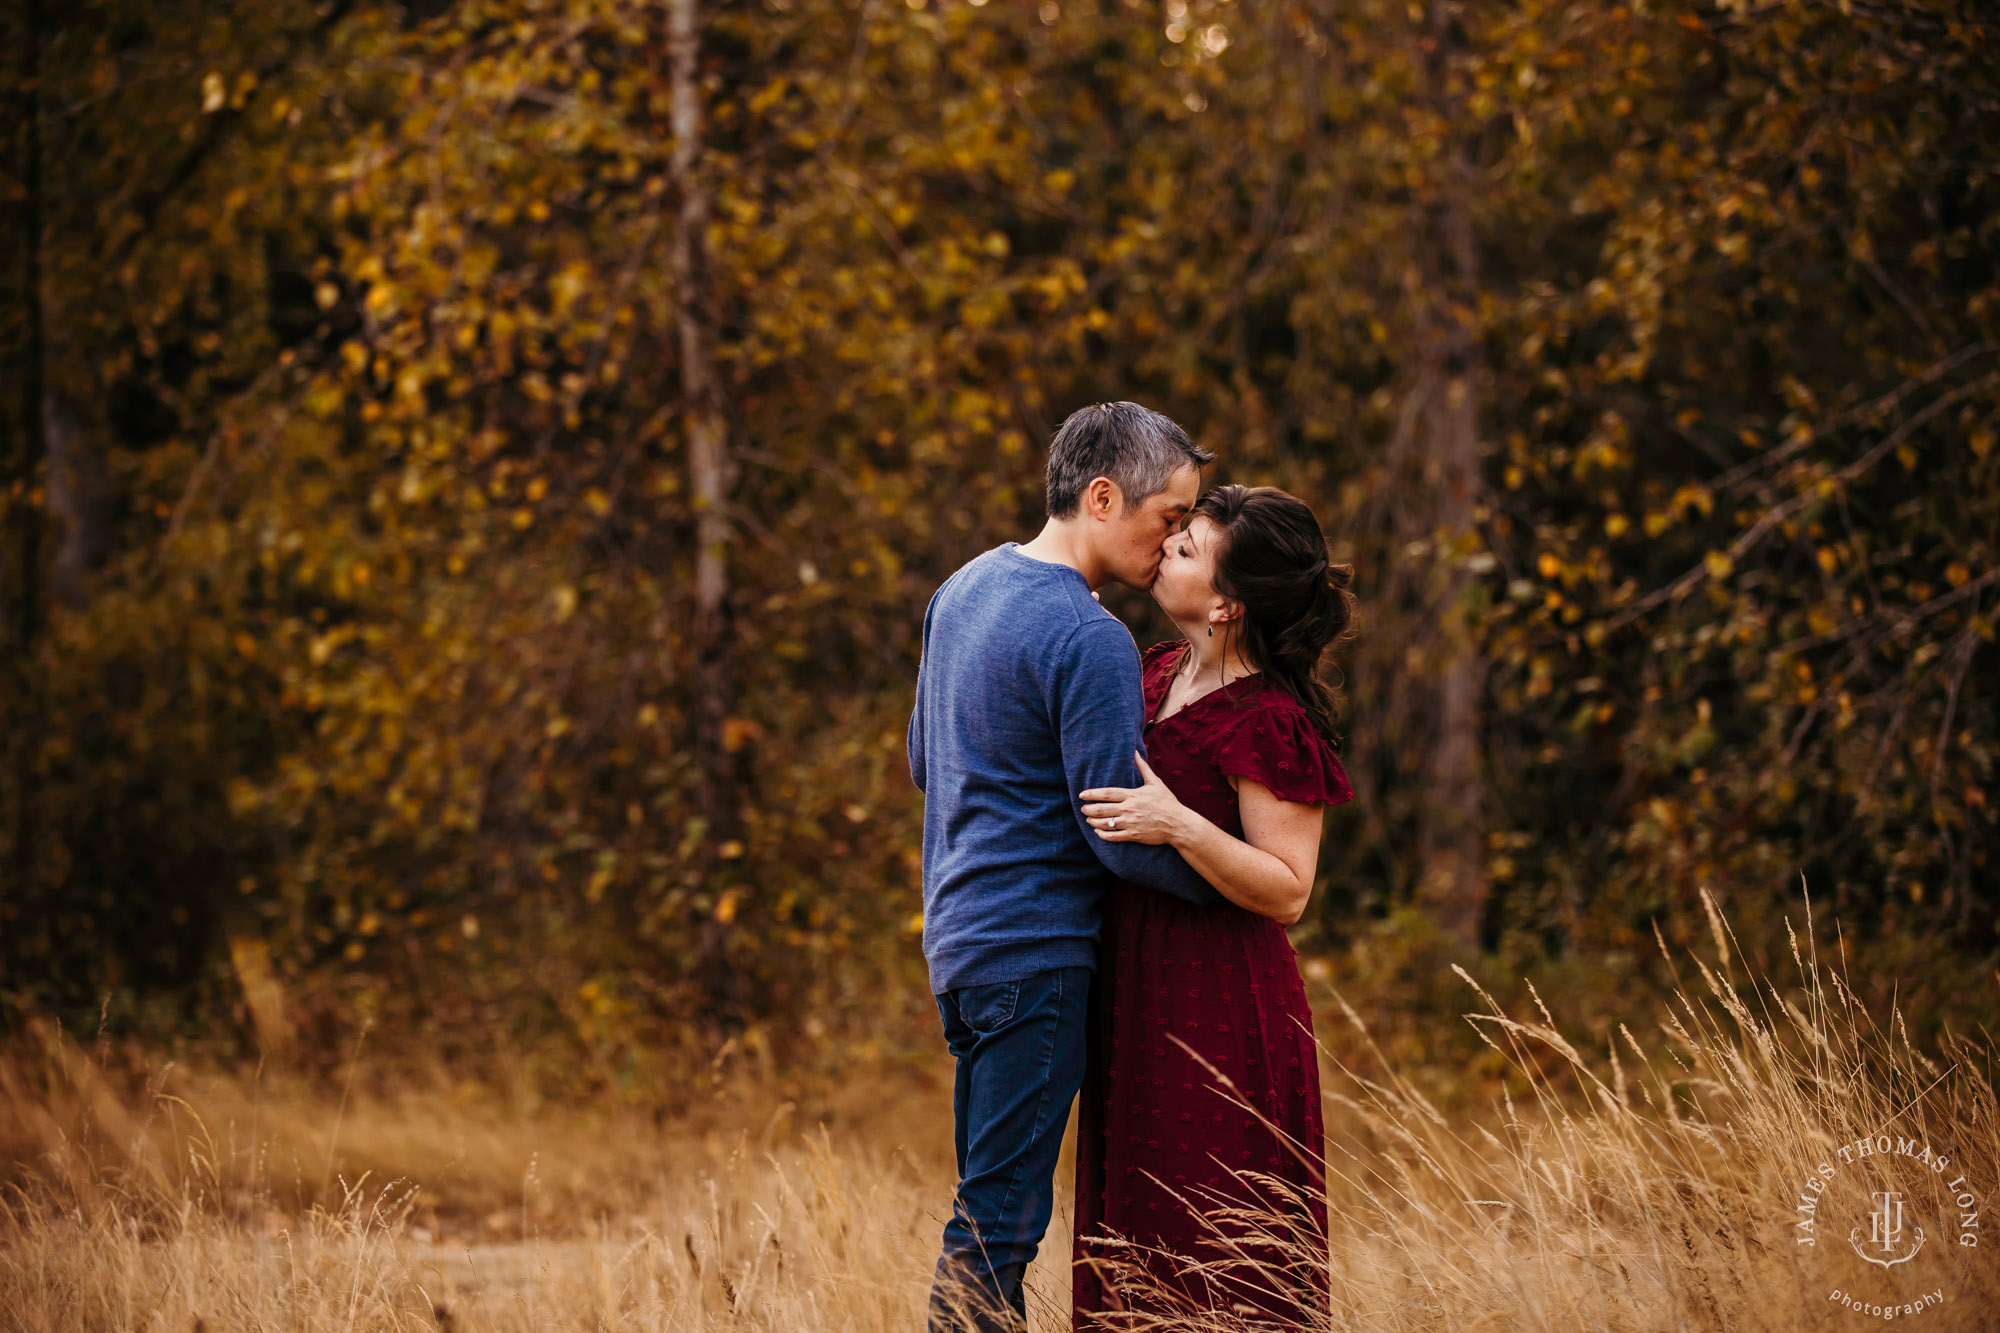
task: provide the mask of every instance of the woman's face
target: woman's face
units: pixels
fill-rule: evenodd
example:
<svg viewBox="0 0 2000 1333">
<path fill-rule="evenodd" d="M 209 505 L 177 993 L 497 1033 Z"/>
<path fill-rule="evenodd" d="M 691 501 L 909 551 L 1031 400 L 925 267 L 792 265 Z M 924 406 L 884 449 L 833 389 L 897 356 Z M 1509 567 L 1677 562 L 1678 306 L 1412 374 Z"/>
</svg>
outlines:
<svg viewBox="0 0 2000 1333">
<path fill-rule="evenodd" d="M 1187 633 L 1208 624 L 1211 613 L 1226 604 L 1214 588 L 1214 564 L 1221 529 L 1205 515 L 1196 515 L 1183 530 L 1170 533 L 1165 540 L 1159 572 L 1151 590 L 1158 605 Z"/>
</svg>

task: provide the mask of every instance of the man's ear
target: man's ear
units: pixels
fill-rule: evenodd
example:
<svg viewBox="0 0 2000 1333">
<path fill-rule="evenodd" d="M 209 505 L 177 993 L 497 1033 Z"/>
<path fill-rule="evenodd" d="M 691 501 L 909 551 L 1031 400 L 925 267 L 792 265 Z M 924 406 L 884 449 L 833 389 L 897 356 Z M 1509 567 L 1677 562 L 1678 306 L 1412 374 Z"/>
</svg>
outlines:
<svg viewBox="0 0 2000 1333">
<path fill-rule="evenodd" d="M 1100 519 L 1108 518 L 1119 509 L 1122 503 L 1122 496 L 1117 484 L 1107 477 L 1101 475 L 1092 479 L 1085 487 L 1081 500 L 1081 509 L 1085 517 Z"/>
</svg>

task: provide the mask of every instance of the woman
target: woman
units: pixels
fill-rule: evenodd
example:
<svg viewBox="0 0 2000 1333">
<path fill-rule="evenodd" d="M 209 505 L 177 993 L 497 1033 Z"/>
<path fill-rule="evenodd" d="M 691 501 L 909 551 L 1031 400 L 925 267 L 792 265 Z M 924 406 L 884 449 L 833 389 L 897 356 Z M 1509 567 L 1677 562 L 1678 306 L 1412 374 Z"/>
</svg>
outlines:
<svg viewBox="0 0 2000 1333">
<path fill-rule="evenodd" d="M 1233 1310 L 1290 1324 L 1324 1321 L 1328 1304 L 1320 1094 L 1310 1011 L 1285 928 L 1302 917 L 1314 878 L 1323 809 L 1353 796 L 1333 747 L 1336 700 L 1316 672 L 1326 648 L 1350 632 L 1352 567 L 1330 563 L 1324 535 L 1308 506 L 1282 490 L 1223 486 L 1200 499 L 1185 528 L 1168 539 L 1153 596 L 1184 636 L 1143 655 L 1149 765 L 1142 759 L 1143 788 L 1083 791 L 1083 811 L 1102 839 L 1172 844 L 1229 902 L 1203 907 L 1121 882 L 1108 894 L 1100 946 L 1091 1061 L 1080 1101 L 1073 1282 L 1075 1327 L 1092 1329 L 1108 1311 Z"/>
</svg>

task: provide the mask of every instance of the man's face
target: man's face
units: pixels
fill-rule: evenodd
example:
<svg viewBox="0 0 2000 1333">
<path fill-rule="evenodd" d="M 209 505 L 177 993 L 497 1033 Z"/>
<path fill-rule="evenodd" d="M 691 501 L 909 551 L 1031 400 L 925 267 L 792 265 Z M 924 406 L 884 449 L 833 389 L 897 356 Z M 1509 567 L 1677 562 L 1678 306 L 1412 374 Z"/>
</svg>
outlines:
<svg viewBox="0 0 2000 1333">
<path fill-rule="evenodd" d="M 1122 495 L 1115 495 L 1108 515 L 1096 526 L 1098 554 L 1110 580 L 1141 590 L 1150 589 L 1160 567 L 1165 542 L 1177 529 L 1198 498 L 1200 473 L 1190 464 L 1174 471 L 1164 489 L 1136 504 L 1125 504 Z"/>
</svg>

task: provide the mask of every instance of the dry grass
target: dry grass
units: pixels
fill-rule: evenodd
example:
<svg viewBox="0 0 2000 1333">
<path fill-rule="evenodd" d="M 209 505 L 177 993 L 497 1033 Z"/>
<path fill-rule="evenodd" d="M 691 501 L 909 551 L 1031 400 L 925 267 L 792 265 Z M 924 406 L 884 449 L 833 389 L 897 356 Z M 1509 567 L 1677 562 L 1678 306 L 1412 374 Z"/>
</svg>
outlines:
<svg viewBox="0 0 2000 1333">
<path fill-rule="evenodd" d="M 949 1183 L 947 1094 L 919 1079 L 865 1080 L 829 1130 L 732 1093 L 703 1122 L 661 1126 L 625 1112 L 506 1111 L 444 1091 L 339 1105 L 263 1083 L 155 1072 L 144 1088 L 120 1083 L 84 1050 L 46 1034 L 0 1069 L 0 1145 L 18 1168 L 0 1211 L 0 1327 L 9 1330 L 526 1330 L 917 1329 Z M 1989 1328 L 2000 1305 L 2000 1269 L 1981 1229 L 1938 1191 L 1957 1177 L 1981 1212 L 2000 1172 L 1990 1054 L 1982 1044 L 1949 1033 L 1939 1054 L 1912 1049 L 1895 1013 L 1872 1017 L 1807 945 L 1787 984 L 1744 978 L 1720 915 L 1712 915 L 1716 951 L 1657 1023 L 1625 1026 L 1602 1054 L 1577 1051 L 1539 997 L 1533 1019 L 1504 1016 L 1468 976 L 1486 1011 L 1468 1016 L 1512 1065 L 1521 1094 L 1454 1123 L 1399 1074 L 1366 1057 L 1328 1069 L 1334 1299 L 1328 1329 L 1803 1329 L 1868 1319 L 1828 1299 L 1836 1288 L 1881 1304 L 1889 1291 L 1940 1291 L 1941 1303 L 1908 1316 L 1935 1330 Z M 1846 1242 L 1894 1171 L 1927 1247 L 1895 1269 L 1863 1264 Z M 1035 1329 L 1066 1328 L 1068 1236 L 1059 1223 L 1033 1276 Z M 1842 1162 L 1836 1146 L 1884 1132 L 1948 1153 L 1950 1170 L 1935 1176 L 1898 1156 Z M 1801 1186 L 1823 1161 L 1837 1168 L 1811 1249 L 1795 1243 Z M 1213 1316 L 1132 1324 L 1224 1329 L 1236 1321 Z M 1368 1050 L 1360 1019 L 1334 1016 Z"/>
</svg>

